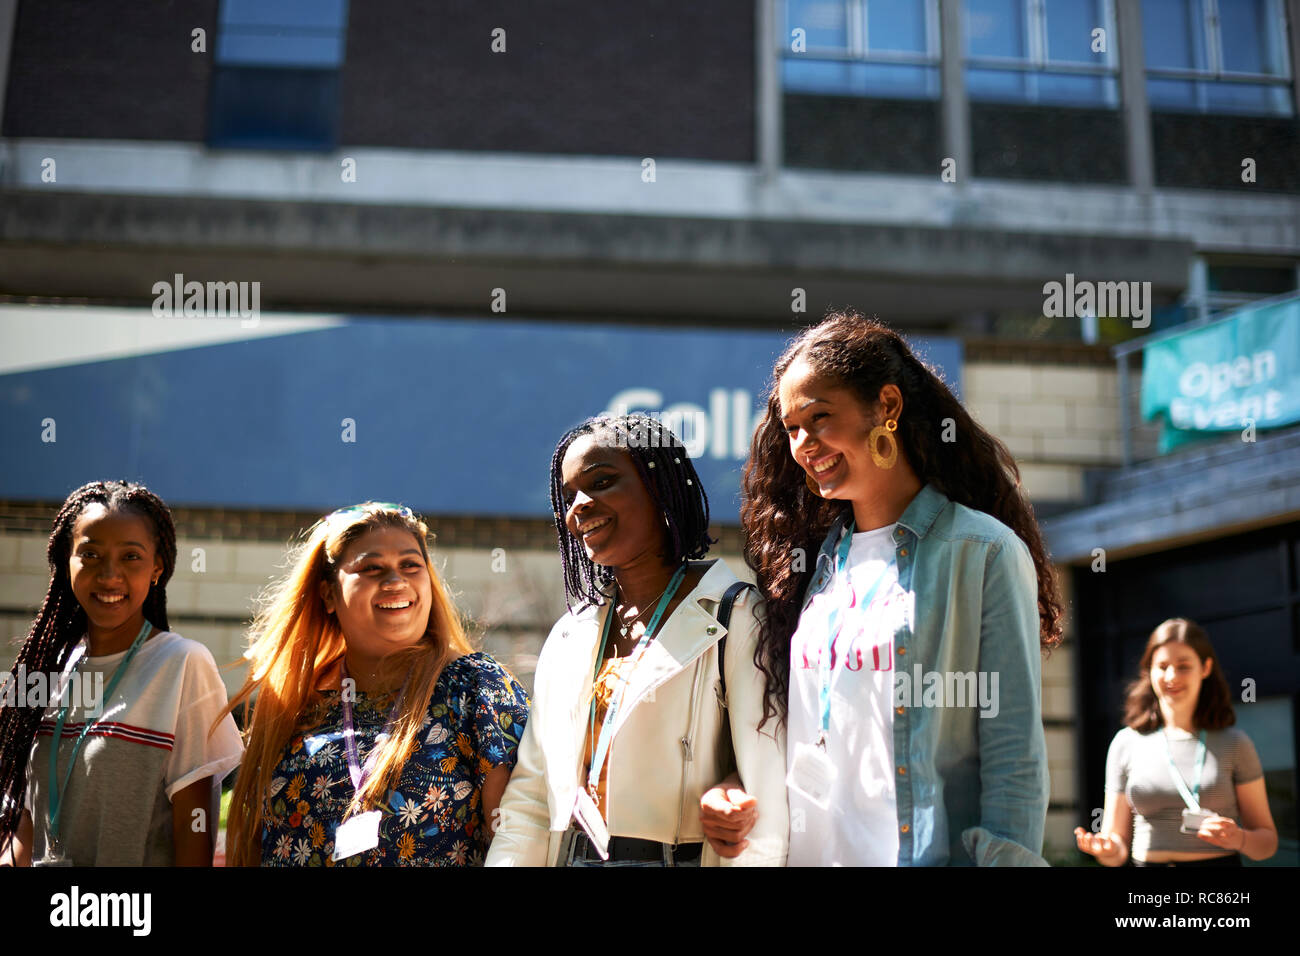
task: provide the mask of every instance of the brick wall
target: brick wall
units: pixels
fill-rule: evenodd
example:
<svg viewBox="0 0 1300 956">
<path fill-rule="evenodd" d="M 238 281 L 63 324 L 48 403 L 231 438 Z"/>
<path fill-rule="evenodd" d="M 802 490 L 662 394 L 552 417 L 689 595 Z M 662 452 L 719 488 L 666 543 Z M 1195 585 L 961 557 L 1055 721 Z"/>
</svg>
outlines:
<svg viewBox="0 0 1300 956">
<path fill-rule="evenodd" d="M 1073 832 L 1074 826 L 1090 824 L 1090 815 L 1078 806 L 1076 757 L 1079 733 L 1076 722 L 1077 704 L 1075 697 L 1075 624 L 1069 609 L 1073 601 L 1070 575 L 1059 574 L 1063 602 L 1067 609 L 1063 642 L 1042 665 L 1042 713 L 1045 727 L 1050 783 L 1049 808 L 1046 821 L 1044 854 L 1054 863 L 1076 856 Z"/>
<path fill-rule="evenodd" d="M 11 137 L 72 138 L 127 140 L 203 141 L 207 127 L 209 77 L 216 44 L 217 0 L 154 0 L 148 3 L 88 3 L 83 0 L 42 0 L 20 3 L 14 28 L 12 58 L 4 114 L 3 135 Z M 206 30 L 207 53 L 192 51 L 192 31 L 197 27 Z"/>
<path fill-rule="evenodd" d="M 560 566 L 555 552 L 499 545 L 494 548 L 438 548 L 434 560 L 453 600 L 469 620 L 475 642 L 502 661 L 531 689 L 537 654 L 554 621 L 565 613 Z M 183 536 L 178 539 L 178 563 L 168 587 L 168 608 L 172 630 L 204 643 L 217 659 L 230 692 L 240 687 L 248 669 L 240 660 L 259 596 L 284 570 L 287 550 L 282 543 Z M 0 664 L 9 666 L 45 594 L 48 578 L 45 562 L 46 535 L 27 532 L 7 532 L 0 535 Z M 738 574 L 743 572 L 743 563 L 737 555 L 718 552 Z"/>
<path fill-rule="evenodd" d="M 1025 488 L 1035 502 L 1078 502 L 1084 495 L 1083 473 L 1087 469 L 1119 466 L 1122 462 L 1122 440 L 1119 376 L 1113 363 L 1106 366 L 1086 365 L 1017 364 L 1006 362 L 969 362 L 964 369 L 964 396 L 967 409 L 976 420 L 1006 444 L 1019 463 Z M 1141 372 L 1133 369 L 1129 400 L 1134 452 L 1138 460 L 1154 456 L 1158 434 L 1154 426 L 1139 424 Z"/>
</svg>

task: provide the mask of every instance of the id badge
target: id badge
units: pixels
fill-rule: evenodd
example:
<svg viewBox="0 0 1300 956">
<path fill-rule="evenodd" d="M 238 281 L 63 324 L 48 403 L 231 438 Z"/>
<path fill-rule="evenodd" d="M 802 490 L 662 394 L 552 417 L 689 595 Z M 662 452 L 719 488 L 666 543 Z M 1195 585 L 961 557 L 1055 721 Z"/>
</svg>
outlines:
<svg viewBox="0 0 1300 956">
<path fill-rule="evenodd" d="M 1180 828 L 1180 832 L 1193 834 L 1197 833 L 1205 822 L 1215 815 L 1213 811 L 1205 810 L 1194 810 L 1187 808 L 1182 811 L 1182 824 Z"/>
<path fill-rule="evenodd" d="M 372 810 L 355 816 L 340 824 L 337 828 L 335 836 L 335 846 L 331 859 L 336 862 L 374 848 L 378 845 L 381 810 Z"/>
<path fill-rule="evenodd" d="M 833 785 L 838 775 L 838 770 L 823 748 L 815 744 L 796 743 L 794 757 L 786 782 L 790 788 L 823 810 L 828 808 Z"/>
<path fill-rule="evenodd" d="M 609 855 L 608 851 L 610 836 L 607 826 L 595 802 L 585 788 L 580 787 L 575 800 L 572 816 L 589 839 L 603 860 L 608 860 Z"/>
<path fill-rule="evenodd" d="M 44 856 L 31 862 L 33 867 L 70 867 L 74 865 L 72 861 L 64 852 L 61 844 L 56 838 L 47 840 Z"/>
</svg>

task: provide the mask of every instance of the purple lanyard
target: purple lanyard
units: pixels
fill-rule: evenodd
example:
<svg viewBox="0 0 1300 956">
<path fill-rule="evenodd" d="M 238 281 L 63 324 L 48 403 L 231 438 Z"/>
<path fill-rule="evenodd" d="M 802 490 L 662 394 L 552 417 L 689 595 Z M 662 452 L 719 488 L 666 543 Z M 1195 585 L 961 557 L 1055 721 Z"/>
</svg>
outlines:
<svg viewBox="0 0 1300 956">
<path fill-rule="evenodd" d="M 409 675 L 403 684 L 397 699 L 394 703 L 384 728 L 377 737 L 364 764 L 360 762 L 355 733 L 352 704 L 346 689 L 342 695 L 342 704 L 344 747 L 350 776 L 355 790 L 358 794 L 373 771 L 384 738 L 390 735 L 395 725 L 405 694 Z M 341 661 L 341 673 L 344 680 L 349 679 L 345 661 Z"/>
</svg>

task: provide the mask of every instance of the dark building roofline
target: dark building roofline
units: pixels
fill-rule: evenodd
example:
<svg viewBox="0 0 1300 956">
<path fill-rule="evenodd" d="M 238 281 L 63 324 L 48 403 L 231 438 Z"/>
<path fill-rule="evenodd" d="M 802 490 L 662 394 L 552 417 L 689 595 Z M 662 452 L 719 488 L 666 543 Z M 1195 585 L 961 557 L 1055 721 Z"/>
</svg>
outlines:
<svg viewBox="0 0 1300 956">
<path fill-rule="evenodd" d="M 1091 563 L 1094 549 L 1104 548 L 1107 560 L 1138 555 L 1292 520 L 1300 515 L 1300 427 L 1260 434 L 1254 443 L 1230 439 L 1172 454 L 1131 468 L 1088 474 L 1089 505 L 1043 522 L 1053 559 L 1057 564 Z"/>
</svg>

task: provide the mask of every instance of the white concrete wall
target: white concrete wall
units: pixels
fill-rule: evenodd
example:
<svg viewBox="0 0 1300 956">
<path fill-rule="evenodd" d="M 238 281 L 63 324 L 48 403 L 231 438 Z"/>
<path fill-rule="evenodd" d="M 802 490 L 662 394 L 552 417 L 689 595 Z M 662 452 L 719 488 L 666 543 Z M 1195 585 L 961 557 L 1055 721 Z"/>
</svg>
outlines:
<svg viewBox="0 0 1300 956">
<path fill-rule="evenodd" d="M 561 572 L 556 552 L 503 549 L 504 568 L 490 549 L 442 549 L 434 552 L 435 562 L 455 604 L 472 620 L 476 640 L 530 687 L 537 654 L 553 623 L 565 613 Z M 273 543 L 238 542 L 179 537 L 177 569 L 168 585 L 168 610 L 173 631 L 202 642 L 213 652 L 231 693 L 241 685 L 248 669 L 240 658 L 247 644 L 246 622 L 252 619 L 260 594 L 285 571 L 286 546 Z M 46 536 L 34 534 L 0 536 L 0 608 L 12 609 L 0 615 L 0 665 L 8 667 L 25 637 L 49 583 L 45 562 Z M 749 576 L 739 555 L 721 555 L 737 573 Z M 213 617 L 230 619 L 220 624 L 192 622 Z"/>
<path fill-rule="evenodd" d="M 641 181 L 641 157 L 584 157 L 347 147 L 331 155 L 211 150 L 198 144 L 164 142 L 0 139 L 0 180 L 5 185 L 45 190 L 461 207 L 659 215 L 738 219 L 780 219 L 996 229 L 1060 234 L 1066 223 L 1071 233 L 1189 239 L 1201 249 L 1269 254 L 1300 251 L 1300 198 L 1278 194 L 1156 189 L 1146 196 L 1127 186 L 973 180 L 959 188 L 933 177 L 782 169 L 773 177 L 748 164 L 658 159 L 654 184 Z M 57 160 L 58 182 L 42 182 L 42 161 L 48 157 Z M 341 173 L 344 158 L 356 160 L 356 181 L 344 182 Z"/>
</svg>

